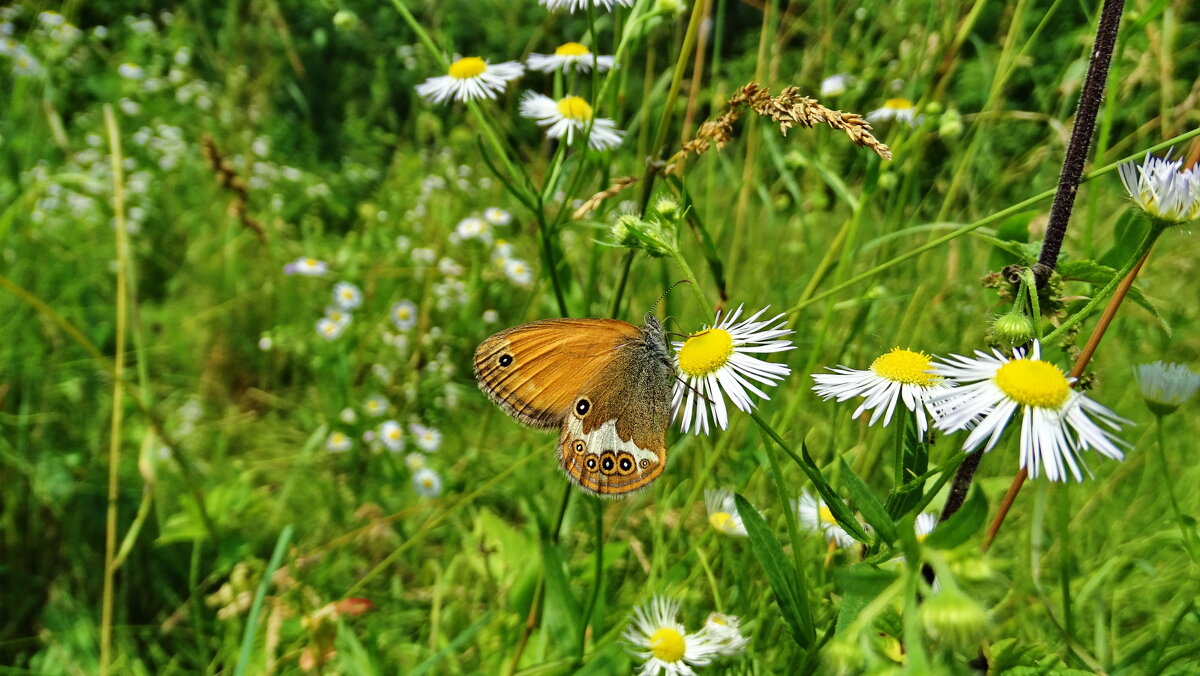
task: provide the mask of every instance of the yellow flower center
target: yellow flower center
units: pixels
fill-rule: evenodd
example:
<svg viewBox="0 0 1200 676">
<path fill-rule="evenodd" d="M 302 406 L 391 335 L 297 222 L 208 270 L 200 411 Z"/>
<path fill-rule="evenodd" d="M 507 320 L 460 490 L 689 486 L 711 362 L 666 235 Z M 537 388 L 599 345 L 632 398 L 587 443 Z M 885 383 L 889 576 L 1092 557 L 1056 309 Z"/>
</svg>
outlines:
<svg viewBox="0 0 1200 676">
<path fill-rule="evenodd" d="M 826 524 L 836 526 L 837 522 L 830 509 L 822 503 L 818 509 L 818 513 L 820 521 Z"/>
<path fill-rule="evenodd" d="M 487 69 L 487 65 L 485 61 L 479 57 L 464 57 L 454 62 L 449 69 L 449 75 L 457 79 L 469 79 L 474 78 L 484 73 Z"/>
<path fill-rule="evenodd" d="M 1058 367 L 1045 361 L 1026 359 L 1019 359 L 1008 362 L 999 368 L 994 377 L 995 384 L 1010 398 L 1023 405 L 1046 408 L 1059 408 L 1067 400 L 1070 391 L 1069 382 Z"/>
<path fill-rule="evenodd" d="M 723 367 L 733 353 L 733 341 L 731 335 L 723 329 L 709 329 L 700 332 L 689 338 L 684 344 L 679 353 L 679 366 L 686 375 L 697 377 L 708 375 Z"/>
<path fill-rule="evenodd" d="M 388 430 L 388 435 L 389 439 L 400 439 L 401 435 L 400 431 L 394 428 Z"/>
<path fill-rule="evenodd" d="M 905 110 L 913 108 L 914 104 L 910 100 L 903 98 L 894 98 L 886 101 L 883 107 L 895 110 Z"/>
<path fill-rule="evenodd" d="M 555 49 L 555 55 L 560 56 L 583 56 L 590 53 L 589 49 L 585 46 L 576 42 L 568 42 Z"/>
<path fill-rule="evenodd" d="M 713 528 L 719 531 L 724 532 L 729 525 L 732 518 L 731 514 L 724 512 L 715 512 L 709 515 L 709 521 Z"/>
<path fill-rule="evenodd" d="M 652 655 L 659 660 L 672 663 L 682 660 L 686 651 L 686 645 L 684 637 L 679 631 L 670 627 L 661 627 L 650 638 L 650 647 Z"/>
<path fill-rule="evenodd" d="M 576 96 L 568 96 L 558 101 L 557 106 L 559 112 L 566 118 L 575 120 L 586 121 L 592 119 L 592 108 L 583 98 Z"/>
<path fill-rule="evenodd" d="M 405 320 L 409 319 L 411 315 L 411 311 L 406 307 L 401 307 L 396 310 L 396 316 L 398 319 Z"/>
<path fill-rule="evenodd" d="M 895 348 L 889 352 L 877 358 L 871 365 L 870 370 L 880 377 L 899 383 L 926 387 L 936 384 L 939 380 L 938 376 L 928 372 L 931 366 L 931 357 L 922 353 L 899 348 Z"/>
<path fill-rule="evenodd" d="M 305 265 L 309 267 L 318 267 L 318 261 L 312 258 L 308 258 L 304 260 Z"/>
<path fill-rule="evenodd" d="M 432 488 L 434 484 L 432 477 L 426 476 L 421 481 L 422 485 L 426 488 Z"/>
</svg>

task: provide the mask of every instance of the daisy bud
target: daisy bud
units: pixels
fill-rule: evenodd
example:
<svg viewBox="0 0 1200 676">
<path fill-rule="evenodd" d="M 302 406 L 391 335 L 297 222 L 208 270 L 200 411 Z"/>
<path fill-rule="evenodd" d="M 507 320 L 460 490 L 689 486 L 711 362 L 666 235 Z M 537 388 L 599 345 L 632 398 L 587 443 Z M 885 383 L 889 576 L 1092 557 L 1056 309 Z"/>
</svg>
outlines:
<svg viewBox="0 0 1200 676">
<path fill-rule="evenodd" d="M 679 205 L 677 201 L 668 197 L 669 198 L 662 198 L 656 201 L 653 208 L 657 213 L 665 217 L 673 217 L 679 209 Z"/>
<path fill-rule="evenodd" d="M 1191 371 L 1186 365 L 1160 361 L 1135 367 L 1135 373 L 1144 401 L 1151 412 L 1157 416 L 1164 416 L 1172 413 L 1193 397 L 1200 386 L 1200 376 Z"/>
<path fill-rule="evenodd" d="M 358 24 L 358 17 L 353 11 L 342 9 L 335 13 L 333 19 L 333 23 L 336 29 L 340 31 L 346 32 L 354 30 Z"/>
<path fill-rule="evenodd" d="M 995 318 L 992 329 L 996 340 L 1006 347 L 1014 347 L 1030 342 L 1035 336 L 1035 328 L 1032 320 L 1021 312 L 1010 312 Z"/>
<path fill-rule="evenodd" d="M 957 110 L 951 109 L 945 112 L 941 117 L 939 122 L 938 135 L 943 138 L 949 139 L 959 137 L 963 131 L 964 126 L 961 114 L 959 114 Z"/>
<path fill-rule="evenodd" d="M 617 243 L 628 248 L 641 249 L 652 255 L 657 257 L 671 254 L 674 248 L 671 243 L 672 239 L 660 224 L 642 219 L 632 214 L 620 216 L 612 229 L 612 234 Z"/>
<path fill-rule="evenodd" d="M 978 641 L 983 636 L 988 624 L 987 612 L 979 603 L 965 594 L 952 584 L 945 584 L 939 592 L 927 598 L 921 608 L 921 619 L 929 635 L 935 639 L 964 647 L 969 646 Z"/>
</svg>

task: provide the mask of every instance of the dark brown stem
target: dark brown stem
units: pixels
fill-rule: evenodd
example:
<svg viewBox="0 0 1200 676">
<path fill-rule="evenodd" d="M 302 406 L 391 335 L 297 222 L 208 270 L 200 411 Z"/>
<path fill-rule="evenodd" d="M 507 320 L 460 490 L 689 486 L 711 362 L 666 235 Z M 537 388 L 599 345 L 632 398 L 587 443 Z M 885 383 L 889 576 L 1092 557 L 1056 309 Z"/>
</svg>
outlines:
<svg viewBox="0 0 1200 676">
<path fill-rule="evenodd" d="M 1047 282 L 1056 265 L 1074 203 L 1083 168 L 1087 158 L 1100 104 L 1102 100 L 1120 23 L 1124 0 L 1105 0 L 1088 69 L 1082 88 L 1071 135 L 1038 261 L 1033 268 L 1039 288 Z"/>
</svg>

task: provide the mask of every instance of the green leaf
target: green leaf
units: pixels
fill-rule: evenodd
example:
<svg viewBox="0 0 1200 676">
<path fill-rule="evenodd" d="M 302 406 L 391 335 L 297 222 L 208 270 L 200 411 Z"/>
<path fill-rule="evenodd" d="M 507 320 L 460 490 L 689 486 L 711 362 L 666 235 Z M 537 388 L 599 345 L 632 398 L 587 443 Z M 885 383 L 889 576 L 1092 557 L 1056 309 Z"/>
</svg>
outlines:
<svg viewBox="0 0 1200 676">
<path fill-rule="evenodd" d="M 882 503 L 867 484 L 857 475 L 843 459 L 839 458 L 840 469 L 848 490 L 853 501 L 863 515 L 864 519 L 873 527 L 884 542 L 890 543 L 894 541 L 896 536 L 896 529 L 895 524 Z"/>
<path fill-rule="evenodd" d="M 1113 268 L 1120 268 L 1132 256 L 1136 253 L 1149 230 L 1149 224 L 1147 220 L 1137 208 L 1131 206 L 1118 219 L 1114 227 L 1112 238 L 1113 244 L 1105 253 L 1100 256 L 1097 262 L 1101 265 Z"/>
<path fill-rule="evenodd" d="M 815 643 L 815 630 L 808 615 L 804 612 L 807 602 L 802 593 L 801 586 L 797 572 L 791 564 L 778 540 L 774 536 L 757 510 L 741 494 L 735 494 L 735 500 L 739 514 L 746 528 L 751 548 L 766 574 L 781 612 L 789 627 L 791 635 L 797 644 L 806 649 Z"/>
<path fill-rule="evenodd" d="M 870 538 L 861 526 L 852 511 L 841 497 L 831 486 L 817 467 L 807 449 L 806 444 L 801 444 L 801 451 L 802 457 L 806 466 L 801 465 L 813 482 L 815 488 L 837 522 L 847 533 L 860 542 L 868 543 Z"/>
<path fill-rule="evenodd" d="M 834 578 L 837 585 L 844 593 L 836 624 L 836 631 L 840 633 L 856 618 L 863 608 L 871 602 L 899 578 L 897 571 L 888 571 L 866 563 L 858 563 L 849 568 L 835 571 Z"/>
<path fill-rule="evenodd" d="M 963 543 L 980 529 L 986 520 L 988 508 L 986 499 L 980 487 L 976 485 L 972 490 L 962 507 L 946 521 L 937 525 L 924 541 L 924 545 L 937 549 L 951 549 Z"/>
<path fill-rule="evenodd" d="M 543 609 L 545 626 L 552 636 L 578 636 L 582 629 L 581 623 L 583 611 L 578 600 L 572 592 L 572 588 L 561 551 L 561 545 L 552 542 L 543 537 L 541 544 L 543 563 L 545 572 L 544 601 Z"/>
</svg>

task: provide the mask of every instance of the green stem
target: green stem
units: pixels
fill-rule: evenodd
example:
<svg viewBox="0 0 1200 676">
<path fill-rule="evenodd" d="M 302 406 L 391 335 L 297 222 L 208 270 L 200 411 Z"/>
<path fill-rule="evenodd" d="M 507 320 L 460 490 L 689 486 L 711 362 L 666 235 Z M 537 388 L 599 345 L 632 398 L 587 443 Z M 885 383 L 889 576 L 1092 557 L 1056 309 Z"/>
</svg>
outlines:
<svg viewBox="0 0 1200 676">
<path fill-rule="evenodd" d="M 1193 534 L 1186 521 L 1182 510 L 1179 504 L 1174 488 L 1173 478 L 1167 464 L 1165 445 L 1165 436 L 1163 430 L 1163 416 L 1156 415 L 1156 428 L 1157 446 L 1159 454 L 1159 467 L 1162 473 L 1164 485 L 1181 532 L 1185 548 L 1194 563 L 1200 563 L 1197 559 L 1193 542 Z"/>
<path fill-rule="evenodd" d="M 907 428 L 907 420 L 902 419 L 895 421 L 895 444 L 894 453 L 895 457 L 894 478 L 894 484 L 893 493 L 898 495 L 906 482 L 904 457 L 905 443 L 905 435 Z"/>
<path fill-rule="evenodd" d="M 1130 256 L 1124 265 L 1110 280 L 1100 292 L 1095 294 L 1083 309 L 1073 315 L 1057 328 L 1042 339 L 1043 343 L 1050 344 L 1083 320 L 1109 298 L 1120 283 L 1139 262 L 1152 247 L 1165 228 L 1159 224 L 1153 223 L 1136 252 Z"/>
<path fill-rule="evenodd" d="M 578 651 L 577 661 L 582 664 L 586 649 L 588 631 L 597 602 L 603 586 L 604 560 L 603 552 L 604 536 L 604 524 L 603 519 L 604 503 L 598 498 L 593 498 L 595 537 L 595 565 L 593 585 L 583 618 Z"/>
</svg>

